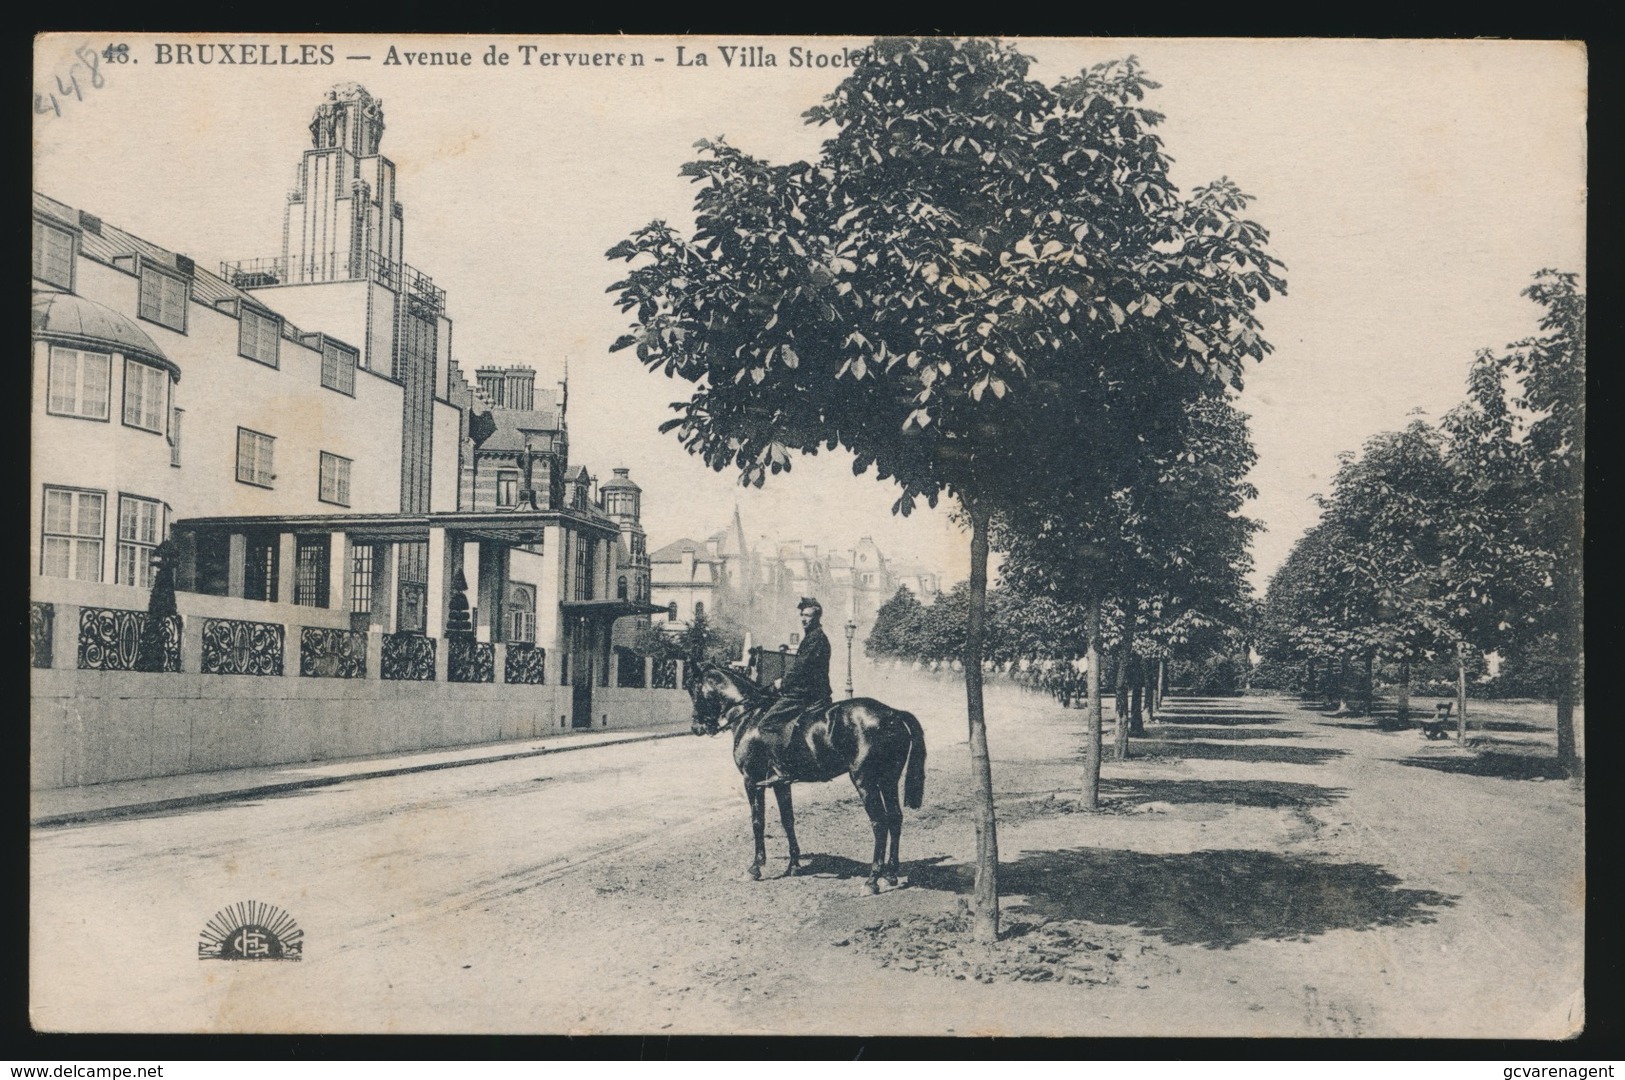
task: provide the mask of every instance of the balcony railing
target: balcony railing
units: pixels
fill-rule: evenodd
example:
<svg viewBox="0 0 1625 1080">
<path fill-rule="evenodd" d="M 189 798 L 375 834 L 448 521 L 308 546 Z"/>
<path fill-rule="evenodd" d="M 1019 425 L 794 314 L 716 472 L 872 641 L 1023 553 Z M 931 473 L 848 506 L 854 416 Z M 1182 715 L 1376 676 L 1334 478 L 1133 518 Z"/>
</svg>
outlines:
<svg viewBox="0 0 1625 1080">
<path fill-rule="evenodd" d="M 354 280 L 370 280 L 416 299 L 436 317 L 445 310 L 445 290 L 434 285 L 432 278 L 404 262 L 393 262 L 374 252 L 331 252 L 301 257 L 271 257 L 221 262 L 220 275 L 234 287 L 251 289 L 277 285 L 304 284 Z"/>
</svg>

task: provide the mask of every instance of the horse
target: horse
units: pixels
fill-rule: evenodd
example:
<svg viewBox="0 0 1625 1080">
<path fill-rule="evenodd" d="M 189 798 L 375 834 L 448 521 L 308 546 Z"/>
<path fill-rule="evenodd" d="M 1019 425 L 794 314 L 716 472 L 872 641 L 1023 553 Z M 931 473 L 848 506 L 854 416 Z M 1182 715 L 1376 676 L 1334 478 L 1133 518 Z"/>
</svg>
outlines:
<svg viewBox="0 0 1625 1080">
<path fill-rule="evenodd" d="M 890 886 L 897 887 L 902 808 L 918 809 L 923 801 L 926 749 L 922 730 L 915 716 L 866 697 L 837 702 L 802 720 L 781 767 L 792 782 L 825 782 L 847 774 L 861 797 L 875 836 L 872 863 L 864 888 L 873 895 L 883 874 Z M 760 880 L 765 859 L 765 791 L 760 782 L 769 775 L 769 749 L 758 726 L 773 693 L 743 675 L 710 662 L 700 665 L 688 686 L 694 709 L 691 731 L 697 735 L 714 735 L 731 729 L 734 734 L 734 761 L 741 774 L 750 806 L 754 839 L 754 858 L 747 872 L 752 880 Z M 784 876 L 793 876 L 802 870 L 789 783 L 773 786 L 790 851 Z M 888 835 L 891 855 L 886 860 Z M 902 799 L 897 788 L 903 780 Z"/>
</svg>

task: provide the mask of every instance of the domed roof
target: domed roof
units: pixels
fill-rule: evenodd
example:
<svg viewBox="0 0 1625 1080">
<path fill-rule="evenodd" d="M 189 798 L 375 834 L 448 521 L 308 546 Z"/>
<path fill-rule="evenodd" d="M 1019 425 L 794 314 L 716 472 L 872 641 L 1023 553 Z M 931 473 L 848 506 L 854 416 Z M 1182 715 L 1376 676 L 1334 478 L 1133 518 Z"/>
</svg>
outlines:
<svg viewBox="0 0 1625 1080">
<path fill-rule="evenodd" d="M 600 491 L 621 490 L 626 490 L 634 492 L 641 492 L 641 488 L 629 478 L 629 468 L 617 468 L 613 470 L 614 474 L 613 478 L 600 484 Z"/>
<path fill-rule="evenodd" d="M 32 302 L 31 327 L 33 338 L 79 347 L 115 352 L 164 368 L 175 382 L 180 380 L 180 370 L 133 320 L 106 306 L 69 293 L 35 290 Z"/>
</svg>

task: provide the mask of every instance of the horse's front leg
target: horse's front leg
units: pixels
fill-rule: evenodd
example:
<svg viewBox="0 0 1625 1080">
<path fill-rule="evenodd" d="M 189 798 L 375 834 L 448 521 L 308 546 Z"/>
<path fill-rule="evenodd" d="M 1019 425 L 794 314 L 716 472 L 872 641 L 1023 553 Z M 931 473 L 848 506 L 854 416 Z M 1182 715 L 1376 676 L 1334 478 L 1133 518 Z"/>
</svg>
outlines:
<svg viewBox="0 0 1625 1080">
<path fill-rule="evenodd" d="M 746 794 L 750 805 L 754 844 L 754 858 L 747 872 L 751 880 L 761 880 L 761 867 L 766 863 L 765 840 L 765 792 L 747 779 L 744 785 Z"/>
<path fill-rule="evenodd" d="M 777 800 L 779 813 L 788 844 L 789 852 L 788 862 L 784 876 L 794 876 L 800 869 L 800 851 L 795 832 L 792 796 L 792 786 L 788 784 L 780 784 L 773 788 Z"/>
</svg>

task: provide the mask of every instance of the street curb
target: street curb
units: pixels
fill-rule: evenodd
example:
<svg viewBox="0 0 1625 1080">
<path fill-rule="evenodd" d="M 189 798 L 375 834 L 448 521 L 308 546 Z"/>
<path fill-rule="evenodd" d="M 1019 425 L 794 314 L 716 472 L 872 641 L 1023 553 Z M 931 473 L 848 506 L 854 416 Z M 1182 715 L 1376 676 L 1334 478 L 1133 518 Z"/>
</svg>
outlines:
<svg viewBox="0 0 1625 1080">
<path fill-rule="evenodd" d="M 30 828 L 49 828 L 138 816 L 219 803 L 270 796 L 364 780 L 377 779 L 610 746 L 619 746 L 690 735 L 690 731 L 672 731 L 572 746 L 546 747 L 492 756 L 429 763 L 334 776 L 316 777 L 303 780 L 158 800 L 47 816 L 31 819 Z"/>
</svg>

